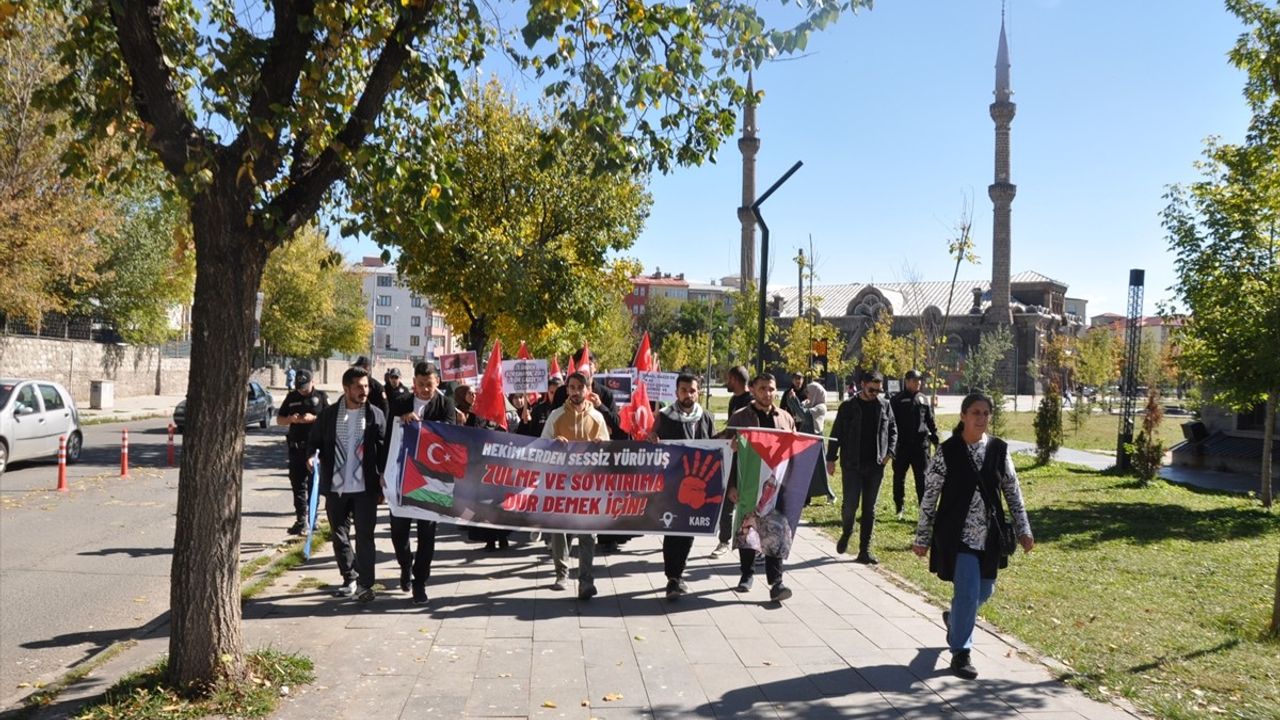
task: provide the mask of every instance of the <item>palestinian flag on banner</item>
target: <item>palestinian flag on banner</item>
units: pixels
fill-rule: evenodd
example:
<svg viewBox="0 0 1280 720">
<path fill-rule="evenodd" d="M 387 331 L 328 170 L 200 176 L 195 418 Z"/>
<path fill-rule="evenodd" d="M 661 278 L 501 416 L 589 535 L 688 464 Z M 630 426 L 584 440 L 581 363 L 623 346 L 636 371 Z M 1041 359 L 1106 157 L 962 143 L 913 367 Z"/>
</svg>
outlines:
<svg viewBox="0 0 1280 720">
<path fill-rule="evenodd" d="M 737 449 L 736 455 L 738 500 L 735 510 L 735 544 L 740 547 L 750 547 L 786 559 L 806 499 L 816 463 L 822 462 L 823 445 L 821 437 L 761 428 L 735 428 Z"/>
<path fill-rule="evenodd" d="M 444 440 L 426 424 L 409 423 L 404 428 L 403 435 L 401 473 L 399 485 L 401 504 L 416 506 L 442 514 L 453 515 L 455 478 L 465 474 L 467 459 L 466 448 Z"/>
</svg>

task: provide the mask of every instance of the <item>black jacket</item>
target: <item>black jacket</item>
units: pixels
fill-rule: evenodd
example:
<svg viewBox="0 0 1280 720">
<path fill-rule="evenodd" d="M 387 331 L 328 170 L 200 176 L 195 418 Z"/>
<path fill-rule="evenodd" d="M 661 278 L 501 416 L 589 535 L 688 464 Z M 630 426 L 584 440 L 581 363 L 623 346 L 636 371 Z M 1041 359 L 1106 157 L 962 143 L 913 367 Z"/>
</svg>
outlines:
<svg viewBox="0 0 1280 720">
<path fill-rule="evenodd" d="M 860 457 L 862 412 L 860 396 L 856 395 L 846 400 L 840 405 L 833 425 L 827 452 L 827 460 L 834 463 L 843 451 L 844 457 L 842 467 L 856 467 Z M 877 457 L 882 464 L 895 454 L 897 447 L 897 428 L 889 402 L 881 396 L 877 396 L 877 400 L 880 405 L 879 420 L 879 427 L 877 435 Z"/>
<path fill-rule="evenodd" d="M 997 438 L 990 438 L 982 468 L 976 469 L 962 437 L 958 432 L 941 445 L 946 464 L 946 476 L 938 502 L 929 557 L 930 571 L 946 582 L 953 580 L 956 564 L 956 557 L 961 548 L 964 529 L 973 496 L 980 482 L 986 486 L 985 496 L 997 499 L 997 511 L 1001 519 L 1005 517 L 1003 506 L 998 500 L 1007 460 L 1008 444 Z M 998 533 L 995 528 L 988 528 L 987 545 L 980 557 L 980 576 L 985 579 L 995 579 L 999 569 L 1007 567 L 1008 561 L 1000 552 Z"/>
<path fill-rule="evenodd" d="M 430 421 L 448 424 L 456 424 L 457 419 L 455 402 L 447 394 L 437 391 L 436 395 L 425 404 L 420 417 L 423 421 Z M 391 402 L 389 415 L 392 419 L 397 418 L 414 411 L 414 395 L 410 393 L 404 396 L 397 398 Z M 388 422 L 388 432 L 393 423 Z"/>
<path fill-rule="evenodd" d="M 890 401 L 899 436 L 898 447 L 901 455 L 923 449 L 930 443 L 937 445 L 939 441 L 933 410 L 928 397 L 921 392 L 911 393 L 904 390 L 894 394 Z"/>
<path fill-rule="evenodd" d="M 389 415 L 391 415 L 389 410 L 395 401 L 405 396 L 412 396 L 412 392 L 411 388 L 401 383 L 393 389 L 390 385 L 383 385 L 383 391 L 385 396 Z"/>
<path fill-rule="evenodd" d="M 377 407 L 386 415 L 389 409 L 388 403 L 383 384 L 371 375 L 368 378 L 369 389 L 368 396 L 368 404 Z"/>
<path fill-rule="evenodd" d="M 366 493 L 381 493 L 381 475 L 386 456 L 386 417 L 380 408 L 365 404 L 365 419 L 364 448 L 362 467 Z M 309 456 L 320 450 L 320 492 L 325 493 L 332 491 L 332 480 L 335 469 L 335 454 L 338 411 L 345 409 L 345 399 L 327 406 L 313 425 L 308 440 L 307 452 Z"/>
</svg>

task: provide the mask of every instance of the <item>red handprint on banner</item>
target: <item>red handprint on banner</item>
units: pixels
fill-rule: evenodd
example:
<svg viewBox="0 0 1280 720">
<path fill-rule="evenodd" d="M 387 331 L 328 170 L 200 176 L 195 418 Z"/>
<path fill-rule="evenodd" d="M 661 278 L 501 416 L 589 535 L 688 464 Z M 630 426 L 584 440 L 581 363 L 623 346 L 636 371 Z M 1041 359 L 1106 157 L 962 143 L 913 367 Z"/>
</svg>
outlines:
<svg viewBox="0 0 1280 720">
<path fill-rule="evenodd" d="M 683 467 L 685 476 L 680 482 L 677 498 L 679 502 L 697 511 L 707 504 L 719 502 L 724 495 L 707 496 L 708 480 L 715 476 L 722 469 L 722 461 L 712 454 L 705 455 L 701 452 L 695 452 L 691 458 L 686 454 L 683 458 Z"/>
</svg>

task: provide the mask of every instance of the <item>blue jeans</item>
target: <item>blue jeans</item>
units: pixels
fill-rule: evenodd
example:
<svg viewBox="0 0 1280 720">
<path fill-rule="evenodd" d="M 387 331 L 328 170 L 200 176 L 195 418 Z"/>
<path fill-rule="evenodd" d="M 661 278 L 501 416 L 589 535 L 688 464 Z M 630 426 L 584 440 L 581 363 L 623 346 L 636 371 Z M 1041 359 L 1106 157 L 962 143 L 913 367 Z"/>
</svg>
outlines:
<svg viewBox="0 0 1280 720">
<path fill-rule="evenodd" d="M 954 652 L 971 649 L 973 644 L 973 632 L 979 607 L 991 597 L 995 588 L 995 579 L 981 579 L 979 556 L 968 552 L 958 552 L 953 582 L 953 597 L 950 613 L 950 628 L 947 639 L 949 648 Z"/>
</svg>

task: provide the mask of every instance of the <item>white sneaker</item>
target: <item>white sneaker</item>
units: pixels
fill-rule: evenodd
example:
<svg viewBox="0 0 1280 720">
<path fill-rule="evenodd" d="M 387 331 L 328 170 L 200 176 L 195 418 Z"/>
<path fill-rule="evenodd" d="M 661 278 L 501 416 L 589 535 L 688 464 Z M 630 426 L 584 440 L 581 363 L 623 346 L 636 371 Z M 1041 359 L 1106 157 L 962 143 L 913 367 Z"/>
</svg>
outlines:
<svg viewBox="0 0 1280 720">
<path fill-rule="evenodd" d="M 531 542 L 537 542 L 541 540 L 542 536 L 542 531 L 533 531 L 529 533 L 529 538 Z"/>
<path fill-rule="evenodd" d="M 719 558 L 729 551 L 730 547 L 729 543 L 724 542 L 720 542 L 710 554 L 710 558 Z"/>
<path fill-rule="evenodd" d="M 357 591 L 357 582 L 353 580 L 346 584 L 338 587 L 339 588 L 332 593 L 336 597 L 351 597 L 355 595 Z"/>
</svg>

